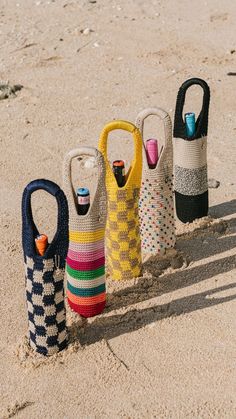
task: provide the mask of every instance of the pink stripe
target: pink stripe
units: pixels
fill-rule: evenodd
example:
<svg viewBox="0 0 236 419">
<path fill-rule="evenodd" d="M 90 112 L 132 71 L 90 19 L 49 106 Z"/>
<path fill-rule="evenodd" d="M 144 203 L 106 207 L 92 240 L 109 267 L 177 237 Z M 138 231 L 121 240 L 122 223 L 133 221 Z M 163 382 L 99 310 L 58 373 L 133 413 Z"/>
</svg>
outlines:
<svg viewBox="0 0 236 419">
<path fill-rule="evenodd" d="M 98 250 L 91 252 L 76 252 L 70 249 L 69 248 L 68 254 L 67 256 L 72 260 L 82 262 L 87 262 L 91 261 L 104 257 L 105 254 L 104 247 L 100 250 Z"/>
<path fill-rule="evenodd" d="M 66 260 L 67 264 L 73 269 L 77 270 L 86 271 L 93 270 L 99 268 L 105 264 L 105 257 L 99 258 L 99 259 L 88 262 L 83 262 L 75 261 L 67 257 Z"/>
</svg>

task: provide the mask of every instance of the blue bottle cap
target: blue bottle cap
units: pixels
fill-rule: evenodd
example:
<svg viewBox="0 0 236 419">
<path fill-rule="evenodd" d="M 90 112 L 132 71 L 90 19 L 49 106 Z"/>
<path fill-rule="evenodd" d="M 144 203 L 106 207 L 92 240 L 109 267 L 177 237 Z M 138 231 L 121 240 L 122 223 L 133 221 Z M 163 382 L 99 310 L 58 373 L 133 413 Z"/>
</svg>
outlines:
<svg viewBox="0 0 236 419">
<path fill-rule="evenodd" d="M 76 193 L 78 194 L 76 195 L 85 196 L 89 195 L 89 189 L 87 188 L 78 188 Z"/>
<path fill-rule="evenodd" d="M 185 113 L 185 119 L 190 119 L 191 121 L 194 117 L 194 122 L 195 120 L 195 113 L 193 112 L 189 112 Z"/>
</svg>

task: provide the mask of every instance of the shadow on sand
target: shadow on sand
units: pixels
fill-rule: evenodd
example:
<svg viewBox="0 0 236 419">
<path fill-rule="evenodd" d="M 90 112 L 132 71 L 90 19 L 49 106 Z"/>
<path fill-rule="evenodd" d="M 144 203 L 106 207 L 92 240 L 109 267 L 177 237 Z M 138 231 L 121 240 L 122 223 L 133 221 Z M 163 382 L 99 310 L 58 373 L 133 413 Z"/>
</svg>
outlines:
<svg viewBox="0 0 236 419">
<path fill-rule="evenodd" d="M 199 293 L 183 297 L 172 301 L 168 303 L 142 309 L 132 309 L 123 314 L 107 315 L 102 315 L 96 318 L 89 324 L 84 318 L 84 333 L 80 333 L 79 327 L 76 333 L 78 341 L 83 345 L 93 344 L 103 339 L 110 339 L 129 332 L 137 330 L 149 324 L 169 317 L 178 316 L 224 303 L 232 300 L 236 298 L 236 282 L 218 287 Z M 218 275 L 233 270 L 236 266 L 236 254 L 225 257 L 197 266 L 158 276 L 163 273 L 163 267 L 158 267 L 158 258 L 151 268 L 152 264 L 144 264 L 144 269 L 149 273 L 149 277 L 142 277 L 138 278 L 136 284 L 119 290 L 108 296 L 107 305 L 104 314 L 141 302 L 187 287 L 191 286 Z M 221 252 L 228 251 L 236 247 L 236 237 L 233 235 L 226 235 L 230 230 L 232 226 L 235 230 L 236 218 L 223 223 L 223 227 L 215 230 L 215 226 L 204 227 L 197 230 L 192 237 L 189 233 L 181 235 L 178 240 L 177 246 L 183 253 L 188 252 L 191 261 L 195 261 L 203 259 Z M 226 209 L 232 213 L 236 200 L 215 207 L 226 213 Z M 69 328 L 74 336 L 76 323 Z M 224 297 L 218 296 L 218 294 L 226 291 L 228 295 Z M 188 245 L 191 239 L 191 246 Z M 216 298 L 213 294 L 217 294 Z"/>
</svg>

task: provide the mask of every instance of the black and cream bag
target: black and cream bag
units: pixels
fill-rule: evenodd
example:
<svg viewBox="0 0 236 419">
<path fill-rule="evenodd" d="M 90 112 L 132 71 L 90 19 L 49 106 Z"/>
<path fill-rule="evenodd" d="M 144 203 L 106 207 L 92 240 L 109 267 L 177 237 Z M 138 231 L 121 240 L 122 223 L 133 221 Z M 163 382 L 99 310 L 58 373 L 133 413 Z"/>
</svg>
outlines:
<svg viewBox="0 0 236 419">
<path fill-rule="evenodd" d="M 208 214 L 208 188 L 207 165 L 207 144 L 208 116 L 210 97 L 210 92 L 208 84 L 204 80 L 197 78 L 192 78 L 183 83 L 178 92 L 176 104 L 174 126 L 174 183 L 176 211 L 177 217 L 184 223 L 193 221 L 194 219 L 203 217 Z M 194 85 L 200 85 L 203 90 L 203 102 L 201 111 L 196 121 L 196 127 L 195 134 L 191 137 L 187 138 L 186 131 L 186 126 L 183 117 L 183 110 L 186 93 L 189 87 Z"/>
</svg>

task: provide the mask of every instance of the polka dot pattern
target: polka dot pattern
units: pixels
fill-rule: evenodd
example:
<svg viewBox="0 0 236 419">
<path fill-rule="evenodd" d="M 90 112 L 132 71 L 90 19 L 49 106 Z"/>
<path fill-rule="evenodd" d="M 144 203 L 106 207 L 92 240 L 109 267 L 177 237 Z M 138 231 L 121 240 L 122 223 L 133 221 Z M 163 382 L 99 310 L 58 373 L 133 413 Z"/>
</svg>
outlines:
<svg viewBox="0 0 236 419">
<path fill-rule="evenodd" d="M 157 165 L 154 169 L 150 169 L 147 162 L 144 139 L 143 142 L 143 163 L 142 180 L 139 203 L 139 215 L 142 253 L 154 255 L 164 253 L 167 248 L 174 247 L 176 239 L 175 234 L 174 209 L 173 188 L 173 151 L 171 118 L 167 112 L 160 108 L 147 108 L 140 112 L 136 119 L 136 125 L 140 131 L 143 138 L 144 123 L 145 119 L 152 115 L 156 116 L 162 121 L 164 128 L 164 142 Z"/>
<path fill-rule="evenodd" d="M 173 247 L 175 244 L 175 230 L 174 213 L 173 190 L 172 177 L 169 177 L 164 180 L 157 177 L 151 181 L 146 177 L 142 182 L 139 203 L 139 212 L 141 239 L 142 249 L 144 253 L 152 253 L 150 254 L 164 253 L 165 249 Z"/>
</svg>

